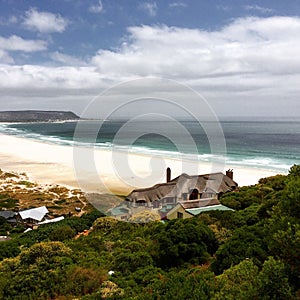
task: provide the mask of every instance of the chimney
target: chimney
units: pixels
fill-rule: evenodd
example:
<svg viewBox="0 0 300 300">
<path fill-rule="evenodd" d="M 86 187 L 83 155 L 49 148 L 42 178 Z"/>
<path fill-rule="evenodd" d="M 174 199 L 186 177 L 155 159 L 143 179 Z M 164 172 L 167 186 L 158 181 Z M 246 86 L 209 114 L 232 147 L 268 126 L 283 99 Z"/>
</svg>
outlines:
<svg viewBox="0 0 300 300">
<path fill-rule="evenodd" d="M 167 183 L 171 181 L 171 169 L 168 167 L 166 171 L 166 181 Z"/>
<path fill-rule="evenodd" d="M 228 176 L 232 181 L 233 179 L 233 169 L 228 169 L 226 172 L 226 176 Z"/>
</svg>

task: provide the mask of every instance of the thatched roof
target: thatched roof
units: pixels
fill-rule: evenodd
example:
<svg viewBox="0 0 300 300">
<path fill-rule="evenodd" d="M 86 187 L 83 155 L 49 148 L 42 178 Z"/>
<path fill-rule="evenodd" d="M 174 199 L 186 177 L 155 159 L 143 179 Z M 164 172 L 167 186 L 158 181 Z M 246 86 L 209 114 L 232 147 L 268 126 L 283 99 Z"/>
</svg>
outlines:
<svg viewBox="0 0 300 300">
<path fill-rule="evenodd" d="M 190 193 L 191 190 L 196 189 L 201 193 L 205 192 L 218 194 L 219 193 L 223 193 L 234 190 L 238 185 L 229 177 L 220 172 L 218 173 L 207 174 L 201 175 L 196 175 L 190 176 L 184 173 L 167 183 L 157 184 L 151 187 L 143 189 L 138 189 L 134 190 L 127 196 L 127 200 L 132 201 L 139 201 L 152 202 L 163 198 L 170 197 L 180 197 L 184 193 Z"/>
</svg>

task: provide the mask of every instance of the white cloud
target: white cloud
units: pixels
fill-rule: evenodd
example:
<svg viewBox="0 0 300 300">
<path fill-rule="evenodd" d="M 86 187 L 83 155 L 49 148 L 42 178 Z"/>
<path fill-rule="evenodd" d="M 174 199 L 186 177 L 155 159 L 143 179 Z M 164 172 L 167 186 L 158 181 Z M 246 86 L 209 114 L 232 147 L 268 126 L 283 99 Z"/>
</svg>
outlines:
<svg viewBox="0 0 300 300">
<path fill-rule="evenodd" d="M 47 44 L 45 41 L 41 40 L 26 40 L 18 36 L 14 35 L 13 35 L 8 38 L 5 38 L 0 36 L 0 49 L 6 50 L 9 51 L 15 51 L 32 52 L 46 50 L 47 48 Z"/>
<path fill-rule="evenodd" d="M 267 97 L 271 103 L 275 99 L 291 96 L 296 101 L 295 95 L 300 95 L 300 86 L 296 84 L 300 77 L 300 59 L 298 53 L 300 53 L 300 18 L 294 17 L 284 17 L 256 18 L 250 18 L 238 19 L 217 31 L 209 31 L 163 26 L 144 26 L 128 28 L 129 36 L 117 51 L 101 50 L 93 57 L 92 61 L 98 68 L 99 73 L 104 74 L 116 81 L 122 81 L 136 77 L 157 76 L 178 80 L 190 85 L 211 99 L 221 98 L 231 101 L 244 98 L 251 97 L 258 107 L 260 102 Z"/>
<path fill-rule="evenodd" d="M 0 36 L 0 63 L 7 64 L 13 64 L 14 60 L 12 56 L 11 56 L 9 52 L 13 52 L 17 51 L 22 52 L 22 54 L 33 52 L 46 50 L 47 48 L 47 44 L 45 41 L 41 40 L 27 40 L 15 35 L 13 35 L 9 37 L 4 37 Z"/>
<path fill-rule="evenodd" d="M 14 63 L 14 59 L 10 56 L 9 55 L 7 52 L 2 49 L 0 49 L 0 63 L 6 64 L 10 64 Z"/>
<path fill-rule="evenodd" d="M 122 38 L 124 42 L 119 49 L 111 50 L 100 49 L 91 60 L 87 62 L 87 66 L 75 67 L 6 66 L 2 65 L 0 69 L 0 83 L 1 93 L 10 94 L 31 95 L 36 93 L 43 96 L 60 97 L 62 95 L 75 95 L 74 99 L 80 99 L 83 94 L 88 95 L 97 93 L 108 84 L 112 84 L 131 79 L 155 76 L 169 78 L 189 85 L 207 97 L 211 103 L 216 105 L 218 111 L 232 113 L 265 113 L 269 110 L 275 114 L 299 112 L 300 80 L 300 17 L 276 17 L 264 18 L 251 17 L 235 20 L 217 31 L 211 31 L 163 26 L 140 26 L 128 28 L 128 35 Z M 65 65 L 80 65 L 80 61 L 59 52 L 51 53 L 51 58 Z M 286 98 L 290 102 L 290 107 L 285 105 Z M 2 55 L 6 60 L 4 51 L 8 51 L 3 48 Z M 247 102 L 247 111 L 243 108 Z M 265 110 L 261 109 L 263 102 Z"/>
<path fill-rule="evenodd" d="M 25 19 L 23 23 L 29 30 L 37 31 L 42 33 L 63 32 L 65 29 L 68 23 L 68 21 L 58 14 L 55 14 L 47 12 L 40 12 L 33 8 L 33 9 L 28 10 L 25 14 L 26 15 Z"/>
<path fill-rule="evenodd" d="M 233 9 L 232 8 L 231 6 L 223 5 L 218 5 L 215 7 L 219 10 L 227 12 Z"/>
<path fill-rule="evenodd" d="M 4 26 L 8 26 L 13 25 L 18 23 L 18 18 L 14 15 L 10 15 L 12 16 L 8 16 L 6 17 L 0 16 L 0 25 Z"/>
<path fill-rule="evenodd" d="M 13 15 L 9 17 L 8 22 L 10 24 L 16 24 L 18 22 L 18 18 L 15 16 Z"/>
<path fill-rule="evenodd" d="M 57 51 L 56 52 L 50 53 L 50 58 L 55 61 L 58 62 L 65 64 L 63 65 L 68 65 L 72 66 L 77 65 L 75 66 L 86 65 L 86 62 L 83 61 L 73 56 L 67 55 Z"/>
<path fill-rule="evenodd" d="M 189 79 L 202 77 L 223 76 L 227 77 L 233 74 L 265 73 L 276 74 L 295 72 L 300 69 L 300 60 L 297 54 L 300 50 L 300 39 L 295 37 L 300 36 L 300 18 L 274 17 L 264 19 L 254 18 L 239 19 L 218 31 L 212 32 L 163 26 L 145 26 L 129 28 L 129 38 L 118 51 L 100 50 L 93 60 L 101 72 L 118 76 L 134 74 L 138 76 L 153 75 L 184 79 Z"/>
<path fill-rule="evenodd" d="M 103 11 L 103 5 L 101 0 L 99 0 L 99 1 L 96 5 L 92 5 L 89 7 L 89 11 L 93 13 L 102 13 Z"/>
<path fill-rule="evenodd" d="M 45 97 L 59 96 L 61 94 L 88 94 L 94 91 L 98 86 L 103 86 L 104 76 L 102 76 L 96 72 L 94 67 L 71 67 L 67 66 L 55 67 L 46 66 L 26 65 L 20 66 L 0 65 L 0 84 L 1 94 L 21 94 L 23 98 L 27 95 L 37 95 Z"/>
<path fill-rule="evenodd" d="M 183 2 L 173 2 L 169 4 L 169 7 L 173 8 L 180 7 L 187 7 L 187 4 Z"/>
<path fill-rule="evenodd" d="M 247 10 L 251 10 L 256 11 L 263 13 L 270 13 L 274 12 L 274 10 L 269 8 L 258 6 L 260 5 L 247 5 L 243 7 Z"/>
<path fill-rule="evenodd" d="M 139 5 L 139 8 L 147 13 L 148 15 L 152 17 L 156 16 L 157 12 L 157 6 L 156 2 L 144 2 Z"/>
</svg>

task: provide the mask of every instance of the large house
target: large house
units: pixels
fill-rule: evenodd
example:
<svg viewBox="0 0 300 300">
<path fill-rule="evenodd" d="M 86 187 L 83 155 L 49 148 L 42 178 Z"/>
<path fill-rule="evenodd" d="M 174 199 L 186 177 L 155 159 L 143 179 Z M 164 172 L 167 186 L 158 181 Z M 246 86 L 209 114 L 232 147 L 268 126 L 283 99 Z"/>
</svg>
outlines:
<svg viewBox="0 0 300 300">
<path fill-rule="evenodd" d="M 167 182 L 165 183 L 157 184 L 149 188 L 139 189 L 133 190 L 126 198 L 132 207 L 141 206 L 146 206 L 155 208 L 159 208 L 165 204 L 175 204 L 179 202 L 199 199 L 212 198 L 219 199 L 221 195 L 227 192 L 232 191 L 237 189 L 238 185 L 233 179 L 233 174 L 232 170 L 228 170 L 225 176 L 222 172 L 200 175 L 196 175 L 190 176 L 184 173 L 172 180 L 170 178 L 171 172 L 169 168 L 167 170 Z"/>
<path fill-rule="evenodd" d="M 168 167 L 167 172 L 167 179 L 165 183 L 157 184 L 152 187 L 134 190 L 126 197 L 126 201 L 117 207 L 113 208 L 110 212 L 112 216 L 122 220 L 128 219 L 133 215 L 145 209 L 153 210 L 159 213 L 162 219 L 185 218 L 194 216 L 204 211 L 219 209 L 220 210 L 228 210 L 230 209 L 220 204 L 219 199 L 224 193 L 236 190 L 238 185 L 233 179 L 233 171 L 229 170 L 224 174 L 220 172 L 208 174 L 190 176 L 186 174 L 182 174 L 171 181 L 171 171 Z"/>
</svg>

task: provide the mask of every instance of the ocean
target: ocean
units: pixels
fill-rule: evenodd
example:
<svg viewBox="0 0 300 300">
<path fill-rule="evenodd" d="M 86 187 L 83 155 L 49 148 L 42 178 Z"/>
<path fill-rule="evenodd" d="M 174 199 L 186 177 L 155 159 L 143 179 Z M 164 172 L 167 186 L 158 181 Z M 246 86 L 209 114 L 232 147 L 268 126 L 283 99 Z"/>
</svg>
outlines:
<svg viewBox="0 0 300 300">
<path fill-rule="evenodd" d="M 124 151 L 175 158 L 184 157 L 188 159 L 208 162 L 225 158 L 227 166 L 241 166 L 265 169 L 281 173 L 287 173 L 292 164 L 300 164 L 300 121 L 294 120 L 250 120 L 246 121 L 226 120 L 220 122 L 221 127 L 224 134 L 226 149 L 225 153 L 217 152 L 212 153 L 211 140 L 216 144 L 221 137 L 218 132 L 214 137 L 214 130 L 208 136 L 205 131 L 206 126 L 205 122 L 199 123 L 195 121 L 181 121 L 174 123 L 147 120 L 143 121 L 108 120 L 104 122 L 87 120 L 83 121 L 84 129 L 76 141 L 73 140 L 74 132 L 78 123 L 74 121 L 66 122 L 29 123 L 0 124 L 0 132 L 11 135 L 57 144 L 72 146 L 76 144 L 83 146 L 107 149 L 117 148 Z M 179 127 L 184 128 L 186 137 L 182 135 L 182 130 L 178 130 Z M 98 135 L 94 138 L 92 132 L 99 130 Z M 216 124 L 207 124 L 212 127 Z"/>
</svg>

